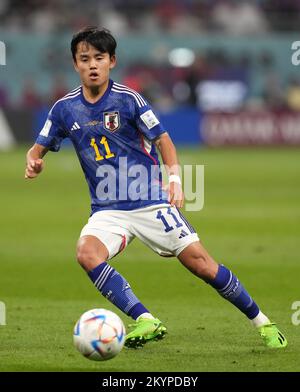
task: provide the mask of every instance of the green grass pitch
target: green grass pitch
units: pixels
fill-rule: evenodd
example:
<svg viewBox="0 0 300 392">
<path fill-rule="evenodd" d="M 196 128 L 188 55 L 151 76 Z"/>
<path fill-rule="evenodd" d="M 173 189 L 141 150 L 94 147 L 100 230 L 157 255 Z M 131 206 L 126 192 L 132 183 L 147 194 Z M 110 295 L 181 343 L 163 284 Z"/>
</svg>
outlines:
<svg viewBox="0 0 300 392">
<path fill-rule="evenodd" d="M 216 260 L 225 264 L 234 271 L 265 313 L 276 322 L 287 337 L 289 344 L 286 350 L 269 350 L 264 347 L 257 333 L 239 311 L 215 293 L 213 289 L 184 269 L 176 259 L 160 258 L 136 239 L 120 256 L 112 261 L 112 265 L 127 278 L 137 295 L 151 311 L 166 324 L 169 333 L 164 341 L 148 343 L 143 349 L 133 350 L 125 349 L 115 358 L 106 362 L 92 362 L 81 356 L 73 347 L 72 334 L 74 323 L 84 311 L 96 307 L 103 307 L 118 312 L 126 326 L 131 320 L 117 310 L 97 292 L 75 260 L 75 246 L 79 233 L 89 214 L 89 199 L 87 186 L 73 150 L 47 154 L 45 171 L 38 180 L 29 182 L 23 179 L 24 172 L 25 148 L 13 152 L 0 154 L 1 201 L 0 270 L 0 300 L 6 304 L 8 325 L 0 326 L 0 371 L 101 371 L 106 372 L 131 371 L 300 371 L 300 327 L 292 324 L 292 303 L 300 299 L 300 266 L 299 249 L 300 227 L 300 151 L 296 149 L 226 149 L 222 150 L 192 149 L 179 149 L 181 163 L 205 165 L 205 205 L 202 211 L 185 214 L 197 230 L 203 243 Z"/>
</svg>

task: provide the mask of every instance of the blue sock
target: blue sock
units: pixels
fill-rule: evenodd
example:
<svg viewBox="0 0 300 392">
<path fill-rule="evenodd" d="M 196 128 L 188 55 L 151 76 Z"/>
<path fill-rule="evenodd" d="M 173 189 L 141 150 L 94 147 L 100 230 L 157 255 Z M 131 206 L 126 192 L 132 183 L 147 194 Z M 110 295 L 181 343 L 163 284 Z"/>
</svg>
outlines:
<svg viewBox="0 0 300 392">
<path fill-rule="evenodd" d="M 247 292 L 234 274 L 224 266 L 225 265 L 220 264 L 217 274 L 214 280 L 208 281 L 208 283 L 217 290 L 220 295 L 232 303 L 246 315 L 250 319 L 254 318 L 259 314 L 259 309 L 257 305 L 250 296 Z"/>
<path fill-rule="evenodd" d="M 149 313 L 149 311 L 142 305 L 138 299 L 131 290 L 130 286 L 126 280 L 113 268 L 104 261 L 91 271 L 88 274 L 90 278 L 96 287 L 101 293 L 105 297 L 122 311 L 134 319 L 136 319 L 143 313 Z"/>
</svg>

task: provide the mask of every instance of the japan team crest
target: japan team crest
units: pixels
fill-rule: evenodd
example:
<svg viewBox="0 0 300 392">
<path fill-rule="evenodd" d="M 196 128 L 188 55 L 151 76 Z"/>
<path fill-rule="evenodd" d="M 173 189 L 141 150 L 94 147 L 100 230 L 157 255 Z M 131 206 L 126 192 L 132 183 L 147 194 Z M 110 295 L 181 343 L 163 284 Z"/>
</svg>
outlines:
<svg viewBox="0 0 300 392">
<path fill-rule="evenodd" d="M 114 132 L 119 129 L 120 125 L 120 116 L 118 111 L 114 111 L 116 112 L 105 112 L 104 115 L 104 121 L 103 121 L 105 129 L 111 132 Z"/>
</svg>

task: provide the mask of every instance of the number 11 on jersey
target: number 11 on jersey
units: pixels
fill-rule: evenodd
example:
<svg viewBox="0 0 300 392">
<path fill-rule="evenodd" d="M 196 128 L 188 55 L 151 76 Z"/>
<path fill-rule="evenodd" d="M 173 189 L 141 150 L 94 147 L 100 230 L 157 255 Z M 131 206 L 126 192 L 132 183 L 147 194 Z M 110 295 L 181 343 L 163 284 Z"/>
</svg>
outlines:
<svg viewBox="0 0 300 392">
<path fill-rule="evenodd" d="M 98 161 L 105 159 L 103 158 L 107 159 L 111 158 L 115 156 L 115 154 L 111 152 L 108 142 L 105 136 L 102 136 L 101 141 L 100 139 L 100 144 L 104 146 L 105 151 L 106 155 L 103 157 L 100 152 L 96 141 L 94 137 L 93 139 L 92 137 L 90 145 L 94 148 L 95 154 L 95 160 Z"/>
</svg>

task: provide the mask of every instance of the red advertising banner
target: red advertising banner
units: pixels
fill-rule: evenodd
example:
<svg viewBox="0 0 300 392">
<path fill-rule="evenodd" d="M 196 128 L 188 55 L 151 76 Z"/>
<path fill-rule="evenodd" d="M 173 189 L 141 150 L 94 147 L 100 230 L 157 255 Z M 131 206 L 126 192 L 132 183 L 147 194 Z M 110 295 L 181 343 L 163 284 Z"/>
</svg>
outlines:
<svg viewBox="0 0 300 392">
<path fill-rule="evenodd" d="M 201 126 L 201 136 L 205 144 L 213 146 L 230 145 L 277 145 L 281 144 L 288 145 L 300 145 L 300 113 L 296 112 L 282 111 L 278 112 L 262 111 L 244 111 L 235 113 L 222 113 L 212 112 L 204 114 Z"/>
</svg>

